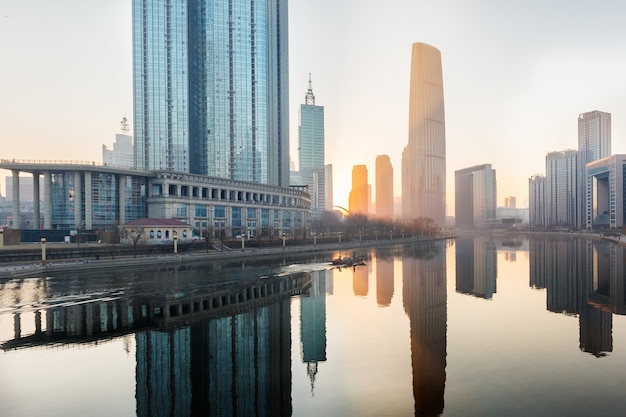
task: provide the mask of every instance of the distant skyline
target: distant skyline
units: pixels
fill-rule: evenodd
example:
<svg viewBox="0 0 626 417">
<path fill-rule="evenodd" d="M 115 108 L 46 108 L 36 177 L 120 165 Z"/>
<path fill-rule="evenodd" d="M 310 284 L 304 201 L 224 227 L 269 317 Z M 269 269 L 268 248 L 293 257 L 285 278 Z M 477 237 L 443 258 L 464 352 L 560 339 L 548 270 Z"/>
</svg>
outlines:
<svg viewBox="0 0 626 417">
<path fill-rule="evenodd" d="M 595 110 L 612 113 L 612 154 L 626 153 L 626 52 L 625 3 L 602 0 L 591 5 L 581 1 L 523 2 L 445 0 L 431 3 L 395 1 L 383 7 L 376 1 L 290 1 L 289 5 L 290 156 L 297 161 L 298 109 L 311 72 L 314 80 L 317 102 L 326 108 L 326 162 L 333 165 L 335 205 L 347 206 L 353 165 L 364 164 L 374 171 L 376 154 L 389 154 L 393 166 L 400 167 L 402 149 L 407 142 L 410 62 L 412 42 L 425 42 L 441 50 L 446 120 L 448 215 L 454 212 L 454 170 L 488 162 L 498 171 L 498 196 L 517 196 L 517 207 L 528 206 L 528 178 L 535 173 L 545 174 L 546 153 L 577 147 L 577 115 Z M 0 158 L 100 161 L 102 145 L 112 145 L 122 116 L 132 119 L 132 64 L 131 1 L 84 2 L 64 0 L 54 2 L 6 0 L 0 4 L 0 87 L 4 98 L 0 102 L 0 135 L 3 139 Z M 394 171 L 395 196 L 400 194 L 400 169 Z"/>
</svg>

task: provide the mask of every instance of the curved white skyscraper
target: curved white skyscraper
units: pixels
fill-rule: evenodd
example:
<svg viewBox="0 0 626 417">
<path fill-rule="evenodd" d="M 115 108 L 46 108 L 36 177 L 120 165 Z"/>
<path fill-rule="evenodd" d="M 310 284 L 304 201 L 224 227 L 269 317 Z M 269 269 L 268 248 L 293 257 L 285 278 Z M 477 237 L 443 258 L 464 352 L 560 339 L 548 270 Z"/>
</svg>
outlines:
<svg viewBox="0 0 626 417">
<path fill-rule="evenodd" d="M 440 225 L 444 225 L 446 213 L 446 179 L 445 122 L 441 55 L 438 49 L 423 43 L 413 43 L 412 50 L 409 115 L 409 141 L 402 154 L 402 217 L 407 220 L 422 218 L 430 218 Z"/>
</svg>

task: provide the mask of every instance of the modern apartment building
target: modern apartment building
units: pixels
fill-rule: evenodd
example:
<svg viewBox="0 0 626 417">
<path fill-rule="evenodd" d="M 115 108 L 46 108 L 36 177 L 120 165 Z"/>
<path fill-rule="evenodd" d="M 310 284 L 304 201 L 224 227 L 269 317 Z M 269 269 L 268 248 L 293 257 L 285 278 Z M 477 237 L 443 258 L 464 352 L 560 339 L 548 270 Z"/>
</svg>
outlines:
<svg viewBox="0 0 626 417">
<path fill-rule="evenodd" d="M 587 181 L 586 165 L 591 162 L 611 156 L 611 114 L 599 111 L 593 111 L 586 113 L 580 114 L 578 118 L 578 160 L 577 171 L 579 183 L 578 184 L 577 206 L 578 214 L 576 226 L 579 228 L 583 228 L 592 221 L 592 215 L 588 208 L 588 202 L 591 197 L 589 185 Z"/>
<path fill-rule="evenodd" d="M 529 177 L 529 225 L 531 229 L 541 229 L 546 227 L 546 213 L 545 196 L 546 176 L 539 174 Z"/>
<path fill-rule="evenodd" d="M 578 209 L 577 202 L 577 176 L 578 156 L 579 152 L 575 150 L 566 150 L 562 151 L 551 152 L 546 155 L 545 208 L 546 206 L 546 227 L 553 228 L 572 228 L 576 227 Z"/>
</svg>

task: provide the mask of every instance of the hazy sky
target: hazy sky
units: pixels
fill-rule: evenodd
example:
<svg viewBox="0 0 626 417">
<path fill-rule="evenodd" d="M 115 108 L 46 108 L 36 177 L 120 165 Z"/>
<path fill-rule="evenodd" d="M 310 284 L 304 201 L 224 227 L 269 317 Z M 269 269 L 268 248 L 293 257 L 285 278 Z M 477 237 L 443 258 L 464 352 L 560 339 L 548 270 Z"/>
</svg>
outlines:
<svg viewBox="0 0 626 417">
<path fill-rule="evenodd" d="M 495 0 L 380 1 L 366 0 L 292 0 L 289 4 L 291 157 L 297 163 L 298 110 L 305 97 L 309 71 L 312 75 L 316 104 L 326 107 L 326 161 L 333 164 L 335 204 L 347 206 L 353 164 L 367 164 L 370 182 L 374 183 L 374 164 L 377 154 L 389 154 L 394 168 L 396 196 L 400 193 L 401 152 L 408 139 L 408 108 L 411 43 L 426 42 L 442 52 L 446 121 L 448 212 L 454 212 L 454 170 L 490 162 L 497 174 L 499 206 L 507 195 L 517 196 L 518 206 L 527 206 L 528 176 L 545 172 L 545 153 L 577 147 L 577 116 L 596 109 L 612 113 L 612 153 L 625 153 L 626 95 L 626 2 L 616 0 L 580 1 L 529 0 L 522 2 Z M 0 0 L 0 158 L 101 161 L 101 145 L 111 146 L 123 115 L 132 120 L 131 0 L 84 1 L 74 0 Z"/>
</svg>

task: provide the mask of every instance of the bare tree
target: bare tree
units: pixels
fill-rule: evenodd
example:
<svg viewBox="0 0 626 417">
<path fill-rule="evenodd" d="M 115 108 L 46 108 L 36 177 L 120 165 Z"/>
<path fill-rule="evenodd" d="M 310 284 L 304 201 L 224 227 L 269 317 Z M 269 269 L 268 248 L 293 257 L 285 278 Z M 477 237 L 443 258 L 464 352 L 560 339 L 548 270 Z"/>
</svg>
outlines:
<svg viewBox="0 0 626 417">
<path fill-rule="evenodd" d="M 143 228 L 139 227 L 137 230 L 133 229 L 131 230 L 130 237 L 131 240 L 133 245 L 133 257 L 136 258 L 136 248 L 142 234 Z"/>
</svg>

